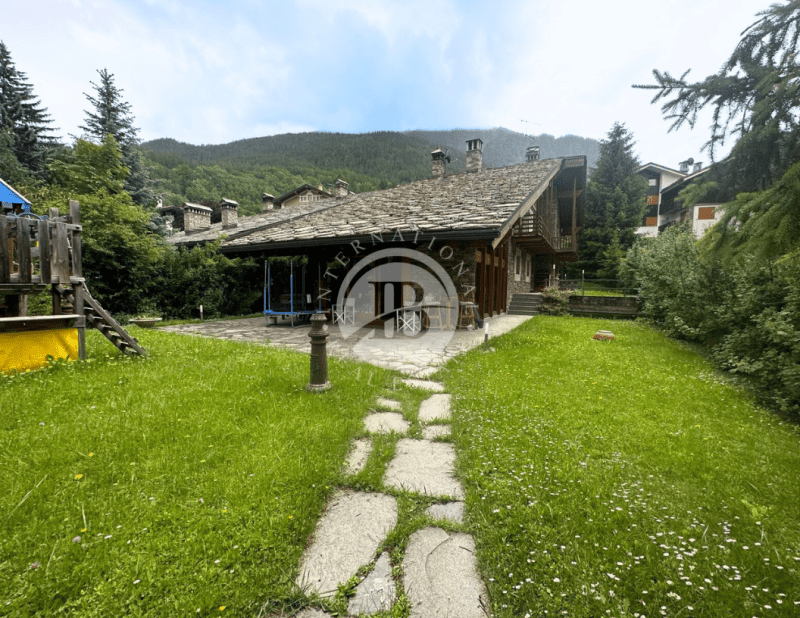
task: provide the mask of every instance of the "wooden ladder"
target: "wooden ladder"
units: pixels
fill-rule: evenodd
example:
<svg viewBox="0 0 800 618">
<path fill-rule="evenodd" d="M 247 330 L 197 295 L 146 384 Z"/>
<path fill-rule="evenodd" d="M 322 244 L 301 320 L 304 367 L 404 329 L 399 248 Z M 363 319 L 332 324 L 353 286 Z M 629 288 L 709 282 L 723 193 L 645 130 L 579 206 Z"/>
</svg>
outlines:
<svg viewBox="0 0 800 618">
<path fill-rule="evenodd" d="M 112 316 L 105 311 L 97 300 L 93 298 L 85 285 L 83 289 L 84 313 L 87 323 L 98 330 L 114 345 L 122 352 L 147 356 L 146 350 L 139 345 L 137 340 L 128 333 Z M 59 293 L 64 298 L 74 306 L 75 300 L 73 293 L 69 290 L 60 285 L 53 286 Z"/>
</svg>

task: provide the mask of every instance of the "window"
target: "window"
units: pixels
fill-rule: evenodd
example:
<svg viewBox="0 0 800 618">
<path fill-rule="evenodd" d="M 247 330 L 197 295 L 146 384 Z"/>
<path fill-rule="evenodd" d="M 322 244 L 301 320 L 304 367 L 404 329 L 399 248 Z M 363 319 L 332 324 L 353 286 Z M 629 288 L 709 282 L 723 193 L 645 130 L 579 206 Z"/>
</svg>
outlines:
<svg viewBox="0 0 800 618">
<path fill-rule="evenodd" d="M 653 178 L 649 179 L 649 186 L 653 187 L 656 186 L 657 186 L 657 179 Z"/>
<path fill-rule="evenodd" d="M 521 250 L 518 249 L 515 254 L 515 274 L 514 278 L 516 282 L 521 280 L 521 267 L 522 255 Z"/>
<path fill-rule="evenodd" d="M 308 202 L 309 200 L 309 194 L 305 193 L 307 194 L 301 194 L 299 197 L 299 201 L 302 202 Z"/>
<path fill-rule="evenodd" d="M 657 224 L 657 217 L 646 217 L 645 224 L 645 226 L 656 226 Z"/>
<path fill-rule="evenodd" d="M 714 214 L 715 208 L 713 207 L 698 207 L 698 220 L 714 220 Z"/>
<path fill-rule="evenodd" d="M 526 270 L 525 281 L 530 281 L 532 268 L 532 260 L 531 256 L 527 256 L 526 259 Z"/>
</svg>

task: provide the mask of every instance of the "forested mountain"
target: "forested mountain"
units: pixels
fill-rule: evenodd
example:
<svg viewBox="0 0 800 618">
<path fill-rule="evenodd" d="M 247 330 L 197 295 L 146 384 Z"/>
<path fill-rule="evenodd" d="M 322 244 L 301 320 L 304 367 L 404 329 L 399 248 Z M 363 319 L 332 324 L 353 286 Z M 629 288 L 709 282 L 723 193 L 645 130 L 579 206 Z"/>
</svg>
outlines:
<svg viewBox="0 0 800 618">
<path fill-rule="evenodd" d="M 500 167 L 523 162 L 526 146 L 540 145 L 542 158 L 586 154 L 590 165 L 595 164 L 599 155 L 597 140 L 573 136 L 555 137 L 545 134 L 533 138 L 502 128 L 490 129 L 435 131 L 381 132 L 358 134 L 315 132 L 279 135 L 241 140 L 221 145 L 193 145 L 166 138 L 146 142 L 140 146 L 153 169 L 152 176 L 167 205 L 176 205 L 183 201 L 226 198 L 238 200 L 241 214 L 251 214 L 261 209 L 261 193 L 266 192 L 278 196 L 303 184 L 332 186 L 337 177 L 346 180 L 354 192 L 375 190 L 428 177 L 430 173 L 430 153 L 438 145 L 451 151 L 450 174 L 464 171 L 466 139 L 483 139 L 483 162 L 486 167 Z"/>
<path fill-rule="evenodd" d="M 483 152 L 482 157 L 483 165 L 487 167 L 503 167 L 524 162 L 526 147 L 534 145 L 539 145 L 541 159 L 577 155 L 586 155 L 589 167 L 595 167 L 599 158 L 599 140 L 572 135 L 567 135 L 557 138 L 548 134 L 542 134 L 532 137 L 500 127 L 489 129 L 458 129 L 438 131 L 418 130 L 404 133 L 432 144 L 440 144 L 443 149 L 450 149 L 452 153 L 463 159 L 467 140 L 478 138 L 483 141 Z"/>
</svg>

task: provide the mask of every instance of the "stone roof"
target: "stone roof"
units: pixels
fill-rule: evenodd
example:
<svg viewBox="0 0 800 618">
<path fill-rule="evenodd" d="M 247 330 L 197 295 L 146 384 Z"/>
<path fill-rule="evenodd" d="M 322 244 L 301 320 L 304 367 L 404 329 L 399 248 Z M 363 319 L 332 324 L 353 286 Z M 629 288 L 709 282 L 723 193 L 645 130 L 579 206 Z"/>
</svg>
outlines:
<svg viewBox="0 0 800 618">
<path fill-rule="evenodd" d="M 310 203 L 306 205 L 296 205 L 286 209 L 270 210 L 250 216 L 239 216 L 237 222 L 237 226 L 224 229 L 221 222 L 212 224 L 207 230 L 187 235 L 183 230 L 167 238 L 168 243 L 181 245 L 186 244 L 192 245 L 200 243 L 213 241 L 223 235 L 230 239 L 235 238 L 266 226 L 279 224 L 301 217 L 318 210 L 331 207 L 331 201 L 326 201 Z"/>
<path fill-rule="evenodd" d="M 534 161 L 513 166 L 427 179 L 388 189 L 317 202 L 317 207 L 307 214 L 283 221 L 271 220 L 247 233 L 230 235 L 221 248 L 235 251 L 281 243 L 294 243 L 364 237 L 385 232 L 431 232 L 469 233 L 485 232 L 487 237 L 496 237 L 528 199 L 545 188 L 548 182 L 561 169 L 563 158 Z M 192 242 L 202 236 L 196 234 L 191 236 Z M 299 212 L 293 207 L 286 214 Z"/>
</svg>

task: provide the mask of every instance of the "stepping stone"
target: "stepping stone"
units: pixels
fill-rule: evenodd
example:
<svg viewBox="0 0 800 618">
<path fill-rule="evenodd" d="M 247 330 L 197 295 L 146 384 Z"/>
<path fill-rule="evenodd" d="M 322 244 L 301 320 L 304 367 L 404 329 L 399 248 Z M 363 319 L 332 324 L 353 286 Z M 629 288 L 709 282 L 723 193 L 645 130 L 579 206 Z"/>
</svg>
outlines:
<svg viewBox="0 0 800 618">
<path fill-rule="evenodd" d="M 435 392 L 444 392 L 444 385 L 440 383 L 426 380 L 417 379 L 413 379 L 404 379 L 403 383 L 409 386 Z"/>
<path fill-rule="evenodd" d="M 371 615 L 380 611 L 390 611 L 396 597 L 396 587 L 392 576 L 388 553 L 383 552 L 378 559 L 372 572 L 356 587 L 355 595 L 351 600 L 348 607 L 349 613 L 353 615 L 367 614 Z"/>
<path fill-rule="evenodd" d="M 337 491 L 332 497 L 325 512 L 316 527 L 312 542 L 303 555 L 296 583 L 305 591 L 318 593 L 323 596 L 332 596 L 336 593 L 338 584 L 344 583 L 355 574 L 360 567 L 371 562 L 379 545 L 397 523 L 397 504 L 393 497 L 381 494 Z"/>
<path fill-rule="evenodd" d="M 420 422 L 428 422 L 436 420 L 445 420 L 450 419 L 451 415 L 450 404 L 451 394 L 436 394 L 423 401 L 420 405 L 418 418 Z"/>
<path fill-rule="evenodd" d="M 389 465 L 383 481 L 386 485 L 400 489 L 435 496 L 451 496 L 462 499 L 465 494 L 460 483 L 454 476 L 455 451 L 453 445 L 446 443 L 436 443 L 425 440 L 402 439 L 397 443 L 395 456 Z"/>
<path fill-rule="evenodd" d="M 489 608 L 488 593 L 476 570 L 476 565 L 474 540 L 470 535 L 459 533 L 450 534 L 439 528 L 428 527 L 411 534 L 403 562 L 404 584 L 411 606 L 411 617 L 432 618 L 487 618 L 483 607 Z"/>
<path fill-rule="evenodd" d="M 464 502 L 460 501 L 456 501 L 443 504 L 434 504 L 426 509 L 426 514 L 427 514 L 436 519 L 448 520 L 454 523 L 463 524 L 464 506 Z"/>
<path fill-rule="evenodd" d="M 402 409 L 402 404 L 397 401 L 384 398 L 377 398 L 377 404 L 380 408 L 390 410 L 396 410 L 398 411 Z"/>
<path fill-rule="evenodd" d="M 422 428 L 423 438 L 427 440 L 431 440 L 437 437 L 443 437 L 451 435 L 451 430 L 450 426 L 446 425 L 430 425 Z"/>
<path fill-rule="evenodd" d="M 402 414 L 391 412 L 379 412 L 368 415 L 365 419 L 364 423 L 367 430 L 371 433 L 387 434 L 393 432 L 401 434 L 405 434 L 410 426 L 410 423 L 403 418 Z"/>
<path fill-rule="evenodd" d="M 363 469 L 372 451 L 373 446 L 371 440 L 367 439 L 355 440 L 346 460 L 346 466 L 345 473 L 349 475 L 355 475 Z"/>
</svg>

